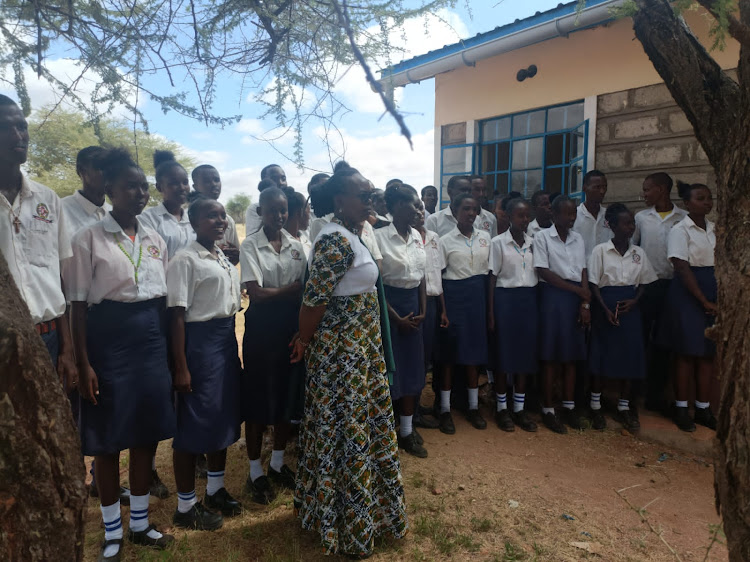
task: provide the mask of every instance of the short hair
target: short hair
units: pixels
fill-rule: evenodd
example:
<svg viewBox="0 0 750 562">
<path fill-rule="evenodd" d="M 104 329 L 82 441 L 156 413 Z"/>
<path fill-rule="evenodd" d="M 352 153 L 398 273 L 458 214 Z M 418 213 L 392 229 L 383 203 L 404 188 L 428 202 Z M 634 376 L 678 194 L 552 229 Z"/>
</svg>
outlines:
<svg viewBox="0 0 750 562">
<path fill-rule="evenodd" d="M 469 176 L 463 175 L 459 175 L 455 176 L 451 176 L 448 182 L 447 187 L 448 190 L 451 190 L 455 188 L 457 183 L 461 181 L 468 181 L 470 184 L 470 180 Z"/>
<path fill-rule="evenodd" d="M 582 181 L 582 185 L 585 186 L 589 184 L 591 180 L 595 177 L 602 177 L 606 179 L 606 175 L 599 170 L 594 169 L 587 172 L 584 176 Z"/>
<path fill-rule="evenodd" d="M 195 225 L 206 208 L 213 204 L 217 204 L 224 208 L 220 202 L 211 198 L 203 196 L 200 196 L 193 199 L 190 203 L 187 210 L 188 212 L 188 217 L 191 225 Z"/>
<path fill-rule="evenodd" d="M 674 182 L 671 176 L 665 172 L 656 172 L 647 176 L 645 179 L 650 181 L 660 186 L 667 188 L 667 192 L 671 192 Z"/>
<path fill-rule="evenodd" d="M 277 187 L 268 188 L 261 192 L 258 205 L 261 207 L 265 204 L 268 204 L 272 200 L 276 198 L 282 198 L 288 201 L 287 197 L 283 190 Z"/>
<path fill-rule="evenodd" d="M 271 168 L 277 167 L 281 168 L 281 166 L 277 164 L 269 164 L 262 169 L 260 175 L 261 179 L 265 179 L 268 173 Z"/>
<path fill-rule="evenodd" d="M 612 204 L 608 206 L 605 212 L 605 220 L 611 225 L 617 225 L 619 218 L 620 213 L 628 213 L 632 214 L 632 212 L 625 204 L 617 202 Z"/>
<path fill-rule="evenodd" d="M 132 168 L 141 169 L 133 159 L 129 151 L 122 147 L 107 149 L 95 157 L 94 166 L 102 171 L 103 177 L 106 183 L 110 183 L 114 181 L 128 169 Z"/>
<path fill-rule="evenodd" d="M 699 189 L 707 189 L 710 194 L 710 190 L 707 185 L 699 183 L 689 184 L 685 182 L 679 181 L 677 183 L 678 193 L 681 198 L 684 202 L 688 202 L 690 199 L 693 191 Z"/>
<path fill-rule="evenodd" d="M 102 146 L 89 146 L 82 149 L 77 153 L 76 160 L 76 171 L 78 171 L 85 167 L 94 165 L 100 155 L 106 151 Z"/>
<path fill-rule="evenodd" d="M 531 204 L 534 208 L 538 206 L 539 200 L 541 197 L 546 195 L 549 196 L 549 193 L 543 190 L 536 190 L 532 195 L 530 200 Z"/>
<path fill-rule="evenodd" d="M 479 202 L 475 196 L 469 192 L 463 192 L 458 194 L 451 204 L 451 209 L 457 209 L 465 199 L 472 199 L 476 201 L 478 210 L 479 212 Z"/>
<path fill-rule="evenodd" d="M 288 202 L 288 214 L 291 216 L 303 210 L 307 204 L 307 198 L 302 194 L 295 191 L 293 187 L 283 187 L 282 191 L 286 197 Z"/>
<path fill-rule="evenodd" d="M 560 192 L 551 192 L 549 196 L 550 204 L 552 204 L 556 198 L 563 194 Z"/>
<path fill-rule="evenodd" d="M 191 178 L 194 184 L 203 172 L 207 171 L 212 170 L 217 170 L 214 166 L 206 164 L 198 166 L 192 170 L 191 174 Z"/>
<path fill-rule="evenodd" d="M 181 164 L 178 163 L 173 152 L 166 150 L 155 150 L 153 156 L 153 161 L 155 172 L 155 178 L 157 183 L 160 182 L 164 175 L 174 168 L 178 167 L 184 169 Z"/>
<path fill-rule="evenodd" d="M 334 173 L 339 170 L 347 168 L 351 168 L 347 161 L 343 160 L 340 160 L 334 165 L 333 170 Z"/>
<path fill-rule="evenodd" d="M 316 187 L 311 193 L 311 203 L 317 216 L 321 217 L 334 212 L 334 198 L 345 190 L 348 183 L 353 176 L 360 174 L 358 170 L 350 166 L 345 161 L 340 161 L 334 169 L 333 175 L 324 183 Z"/>
<path fill-rule="evenodd" d="M 516 191 L 512 191 L 507 194 L 501 199 L 501 209 L 507 213 L 507 208 L 509 203 L 514 200 L 518 199 L 522 199 L 523 197 L 521 193 Z"/>
<path fill-rule="evenodd" d="M 388 211 L 392 213 L 398 203 L 407 202 L 411 202 L 414 198 L 418 196 L 416 189 L 407 184 L 400 183 L 398 184 L 393 184 L 386 189 L 384 195 L 386 204 Z"/>
<path fill-rule="evenodd" d="M 565 204 L 570 203 L 575 204 L 573 200 L 566 195 L 558 194 L 552 203 L 552 210 L 553 214 L 557 214 Z"/>
<path fill-rule="evenodd" d="M 5 95 L 0 94 L 0 106 L 8 106 L 13 105 L 18 106 L 18 103 L 9 97 Z"/>
<path fill-rule="evenodd" d="M 473 174 L 469 176 L 470 181 L 475 181 L 473 180 L 480 179 L 486 181 L 486 180 L 485 176 L 477 174 Z"/>
<path fill-rule="evenodd" d="M 426 192 L 427 191 L 431 189 L 435 190 L 436 194 L 438 190 L 436 187 L 432 185 L 427 185 L 422 188 L 420 193 L 421 197 L 424 197 Z"/>
<path fill-rule="evenodd" d="M 257 187 L 259 192 L 261 192 L 261 193 L 265 190 L 269 188 L 278 187 L 277 183 L 269 178 L 265 178 L 267 179 L 264 179 L 259 182 Z"/>
<path fill-rule="evenodd" d="M 509 217 L 516 208 L 522 205 L 530 206 L 530 202 L 522 197 L 514 198 L 507 201 L 503 209 Z"/>
<path fill-rule="evenodd" d="M 397 184 L 403 184 L 403 181 L 399 179 L 395 178 L 388 180 L 386 184 L 386 189 L 392 185 Z"/>
</svg>

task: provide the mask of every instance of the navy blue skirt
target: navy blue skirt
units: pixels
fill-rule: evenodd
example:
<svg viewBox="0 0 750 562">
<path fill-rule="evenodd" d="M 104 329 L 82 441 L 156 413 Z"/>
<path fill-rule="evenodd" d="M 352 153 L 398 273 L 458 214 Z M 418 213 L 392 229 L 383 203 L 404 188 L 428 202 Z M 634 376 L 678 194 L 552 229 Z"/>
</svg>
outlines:
<svg viewBox="0 0 750 562">
<path fill-rule="evenodd" d="M 592 374 L 615 379 L 645 379 L 646 367 L 641 310 L 637 305 L 626 314 L 618 315 L 619 327 L 610 324 L 601 306 L 593 308 L 591 343 L 589 358 L 589 369 Z M 619 286 L 600 288 L 602 299 L 611 311 L 615 312 L 618 301 L 634 299 L 638 288 L 631 286 Z"/>
<path fill-rule="evenodd" d="M 572 292 L 551 286 L 547 283 L 540 283 L 541 288 L 540 307 L 540 340 L 539 359 L 543 361 L 571 362 L 586 360 L 585 330 L 579 325 L 578 321 L 580 310 L 580 298 Z"/>
<path fill-rule="evenodd" d="M 504 374 L 525 374 L 536 373 L 538 369 L 538 291 L 536 287 L 505 288 L 495 287 L 494 292 L 494 304 L 496 363 L 498 369 Z"/>
<path fill-rule="evenodd" d="M 715 342 L 705 337 L 705 330 L 714 324 L 715 318 L 706 314 L 702 306 L 688 290 L 679 276 L 675 275 L 668 292 L 659 339 L 660 343 L 677 354 L 698 357 L 713 357 L 716 352 Z M 701 290 L 706 298 L 711 302 L 717 302 L 717 286 L 713 267 L 690 267 Z"/>
<path fill-rule="evenodd" d="M 486 314 L 486 288 L 487 276 L 480 275 L 461 280 L 443 280 L 444 297 L 449 324 L 448 328 L 439 330 L 439 346 L 438 355 L 443 362 L 461 365 L 486 365 L 488 360 L 487 343 Z"/>
<path fill-rule="evenodd" d="M 211 453 L 225 449 L 239 439 L 241 422 L 240 403 L 241 368 L 238 353 L 234 316 L 201 322 L 189 322 L 185 324 L 185 350 L 188 368 L 191 375 L 191 393 L 176 393 L 177 430 L 173 443 L 173 449 L 196 454 Z"/>
<path fill-rule="evenodd" d="M 392 400 L 397 400 L 403 397 L 418 396 L 421 392 L 425 383 L 425 371 L 422 326 L 415 330 L 407 332 L 401 331 L 394 322 L 390 320 L 391 342 L 396 368 L 390 388 Z M 412 312 L 415 316 L 419 315 L 419 288 L 405 289 L 384 285 L 385 293 L 387 303 L 402 317 Z"/>
<path fill-rule="evenodd" d="M 176 421 L 172 400 L 172 378 L 168 367 L 165 322 L 165 298 L 133 303 L 105 301 L 89 309 L 87 319 L 87 347 L 90 364 L 97 376 L 99 391 L 96 405 L 81 399 L 79 428 L 83 454 L 88 456 L 116 454 L 125 449 L 149 446 L 174 436 Z"/>
<path fill-rule="evenodd" d="M 298 330 L 300 301 L 296 299 L 278 298 L 251 302 L 245 314 L 245 332 L 243 342 L 243 358 L 244 374 L 242 388 L 242 401 L 243 419 L 249 423 L 268 424 L 285 423 L 302 418 L 304 401 L 304 362 L 290 363 L 291 350 L 289 345 Z"/>
<path fill-rule="evenodd" d="M 425 316 L 422 333 L 423 340 L 424 358 L 426 363 L 432 362 L 434 355 L 434 347 L 436 335 L 439 324 L 438 311 L 439 297 L 435 296 L 427 296 L 427 302 Z"/>
</svg>

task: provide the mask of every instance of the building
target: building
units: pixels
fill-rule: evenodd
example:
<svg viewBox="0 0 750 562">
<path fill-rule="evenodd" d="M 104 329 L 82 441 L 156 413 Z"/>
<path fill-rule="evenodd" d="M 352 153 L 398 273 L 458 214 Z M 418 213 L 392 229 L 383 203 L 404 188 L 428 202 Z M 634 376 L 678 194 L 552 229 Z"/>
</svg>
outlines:
<svg viewBox="0 0 750 562">
<path fill-rule="evenodd" d="M 451 175 L 478 173 L 487 176 L 489 185 L 501 194 L 515 189 L 529 197 L 537 188 L 581 198 L 581 178 L 587 170 L 597 168 L 607 173 L 609 181 L 608 201 L 639 205 L 643 177 L 654 171 L 666 171 L 682 181 L 713 184 L 713 173 L 686 117 L 678 107 L 636 39 L 630 18 L 613 19 L 611 9 L 621 4 L 623 0 L 588 0 L 584 9 L 578 13 L 574 1 L 397 64 L 381 71 L 381 83 L 389 89 L 435 78 L 435 185 L 441 186 L 441 203 L 447 204 L 446 183 Z M 688 11 L 684 17 L 701 42 L 709 48 L 712 43 L 709 33 L 712 19 L 699 11 Z M 739 45 L 729 38 L 725 50 L 711 53 L 725 70 L 736 67 L 739 56 Z"/>
</svg>

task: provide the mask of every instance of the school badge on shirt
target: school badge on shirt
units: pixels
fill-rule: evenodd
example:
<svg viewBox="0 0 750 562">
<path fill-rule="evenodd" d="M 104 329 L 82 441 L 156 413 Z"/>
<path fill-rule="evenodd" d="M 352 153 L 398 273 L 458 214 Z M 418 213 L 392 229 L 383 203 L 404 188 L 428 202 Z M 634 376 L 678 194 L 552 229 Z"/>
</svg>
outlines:
<svg viewBox="0 0 750 562">
<path fill-rule="evenodd" d="M 47 223 L 52 223 L 52 221 L 49 217 L 49 210 L 47 206 L 43 203 L 39 203 L 36 207 L 36 214 L 31 217 L 35 219 Z"/>
<path fill-rule="evenodd" d="M 637 253 L 634 252 L 632 256 L 632 259 L 633 263 L 638 264 L 640 264 L 641 260 L 641 256 Z"/>
<path fill-rule="evenodd" d="M 480 238 L 479 241 L 479 246 L 482 247 L 486 247 L 488 246 L 488 242 L 486 239 L 482 238 Z"/>
<path fill-rule="evenodd" d="M 301 258 L 300 253 L 298 250 L 294 249 L 291 250 L 291 255 L 292 259 L 296 260 L 300 260 Z"/>
<path fill-rule="evenodd" d="M 147 248 L 147 251 L 150 256 L 155 259 L 159 259 L 160 257 L 160 250 L 157 246 L 153 245 L 149 245 Z"/>
<path fill-rule="evenodd" d="M 490 225 L 489 221 L 484 221 L 482 224 L 482 229 L 489 232 L 490 230 Z"/>
</svg>

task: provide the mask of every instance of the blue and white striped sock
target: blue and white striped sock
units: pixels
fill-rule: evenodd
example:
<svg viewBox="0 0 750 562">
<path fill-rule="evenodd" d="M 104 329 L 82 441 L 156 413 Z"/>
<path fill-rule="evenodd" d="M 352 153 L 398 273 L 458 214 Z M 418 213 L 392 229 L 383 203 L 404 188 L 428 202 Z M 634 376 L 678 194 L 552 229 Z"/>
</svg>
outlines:
<svg viewBox="0 0 750 562">
<path fill-rule="evenodd" d="M 513 408 L 514 414 L 524 410 L 525 400 L 525 393 L 514 393 L 514 401 Z"/>
<path fill-rule="evenodd" d="M 601 408 L 601 392 L 595 393 L 596 392 L 591 392 L 590 403 L 590 408 L 593 410 L 600 410 Z"/>
<path fill-rule="evenodd" d="M 629 400 L 625 399 L 619 399 L 618 405 L 617 407 L 618 411 L 628 411 L 629 409 Z"/>
<path fill-rule="evenodd" d="M 121 515 L 121 507 L 119 499 L 117 502 L 109 506 L 101 506 L 101 510 L 105 529 L 105 540 L 115 540 L 123 538 L 123 533 Z M 115 545 L 109 545 L 104 552 L 104 557 L 113 557 L 119 550 L 119 546 Z"/>
<path fill-rule="evenodd" d="M 212 496 L 221 489 L 225 487 L 224 478 L 226 471 L 223 470 L 219 471 L 207 471 L 207 480 L 206 493 L 208 496 Z"/>
<path fill-rule="evenodd" d="M 150 493 L 140 496 L 131 494 L 130 503 L 130 516 L 129 529 L 135 532 L 145 531 L 149 525 L 149 519 L 148 514 Z M 156 539 L 161 538 L 162 534 L 152 528 L 147 535 L 149 538 Z"/>
<path fill-rule="evenodd" d="M 496 401 L 497 411 L 499 412 L 507 409 L 507 393 L 496 393 Z"/>
<path fill-rule="evenodd" d="M 193 491 L 186 493 L 182 493 L 178 491 L 178 504 L 177 509 L 179 513 L 188 513 L 197 502 L 196 493 L 194 489 Z"/>
<path fill-rule="evenodd" d="M 565 409 L 573 410 L 575 407 L 575 402 L 573 401 L 562 401 L 562 404 Z"/>
</svg>

